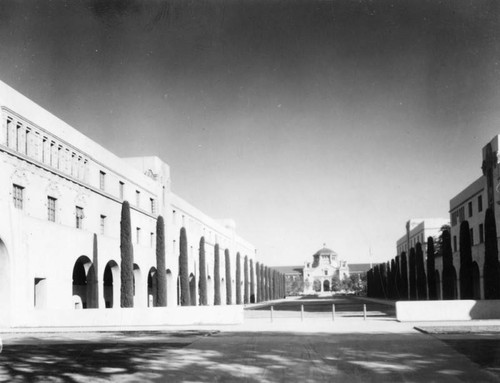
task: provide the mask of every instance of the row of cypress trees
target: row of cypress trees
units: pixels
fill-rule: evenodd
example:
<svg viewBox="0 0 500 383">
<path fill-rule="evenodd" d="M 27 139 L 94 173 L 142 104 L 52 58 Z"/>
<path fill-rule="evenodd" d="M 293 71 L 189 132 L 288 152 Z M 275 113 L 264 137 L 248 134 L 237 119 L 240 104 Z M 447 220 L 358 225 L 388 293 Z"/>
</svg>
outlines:
<svg viewBox="0 0 500 383">
<path fill-rule="evenodd" d="M 266 300 L 284 296 L 284 275 L 265 267 L 266 278 L 258 279 L 264 265 L 258 265 L 254 271 L 254 263 L 245 256 L 243 262 L 243 273 L 241 263 L 241 256 L 239 251 L 236 256 L 236 304 L 248 304 L 256 301 L 255 292 L 265 297 L 259 288 L 266 289 Z M 130 204 L 125 200 L 122 205 L 120 226 L 121 274 L 121 307 L 133 307 L 134 287 L 133 262 L 134 264 L 130 214 Z M 156 260 L 157 266 L 156 277 L 156 306 L 165 307 L 167 303 L 166 298 L 166 274 L 164 221 L 162 215 L 157 218 L 156 233 L 157 237 L 156 250 Z M 191 296 L 188 261 L 188 244 L 186 231 L 183 226 L 180 231 L 179 250 L 179 273 L 180 305 L 185 306 L 194 304 L 196 297 Z M 198 292 L 200 305 L 208 305 L 206 258 L 205 249 L 205 238 L 201 237 L 199 245 L 199 279 Z M 220 249 L 218 244 L 214 245 L 214 305 L 221 305 Z M 229 249 L 224 249 L 225 261 L 225 276 L 226 304 L 230 305 L 233 301 L 232 296 L 231 263 Z M 97 239 L 95 235 L 94 242 L 95 253 L 97 250 Z M 257 287 L 255 279 L 255 272 L 257 272 Z M 97 259 L 93 262 L 97 266 Z M 243 281 L 243 292 L 241 287 Z"/>
<path fill-rule="evenodd" d="M 457 273 L 453 264 L 453 255 L 449 230 L 443 230 L 439 242 L 439 254 L 435 253 L 434 240 L 431 236 L 427 241 L 427 256 L 425 261 L 421 243 L 417 243 L 415 247 L 410 249 L 409 256 L 404 252 L 389 262 L 376 265 L 367 272 L 367 296 L 376 298 L 409 300 L 435 300 L 441 298 L 436 278 L 435 255 L 442 256 L 442 300 L 458 299 Z M 498 258 L 498 246 L 495 216 L 493 209 L 487 208 L 485 215 L 484 261 L 483 275 L 484 299 L 500 299 L 500 264 Z M 460 226 L 459 251 L 460 261 L 459 277 L 460 287 L 460 299 L 477 299 L 479 295 L 478 289 L 479 283 L 479 271 L 472 258 L 472 246 L 468 221 L 464 220 Z"/>
<path fill-rule="evenodd" d="M 278 271 L 266 266 L 258 262 L 256 264 L 256 279 L 257 289 L 256 302 L 263 302 L 265 301 L 283 298 L 286 294 L 286 279 L 284 274 Z"/>
</svg>

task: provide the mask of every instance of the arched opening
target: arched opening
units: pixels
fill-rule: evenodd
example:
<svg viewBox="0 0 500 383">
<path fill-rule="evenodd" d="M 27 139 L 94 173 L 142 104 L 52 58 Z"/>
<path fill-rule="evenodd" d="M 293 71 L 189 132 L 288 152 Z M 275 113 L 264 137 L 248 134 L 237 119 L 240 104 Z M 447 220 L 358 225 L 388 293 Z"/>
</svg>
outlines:
<svg viewBox="0 0 500 383">
<path fill-rule="evenodd" d="M 134 263 L 133 268 L 133 285 L 134 303 L 134 307 L 145 307 L 146 305 L 145 299 L 147 298 L 143 288 L 142 274 L 140 269 L 138 265 Z"/>
<path fill-rule="evenodd" d="M 173 275 L 170 269 L 166 269 L 166 279 L 167 299 L 167 306 L 173 306 L 176 300 L 176 295 L 175 282 L 173 276 Z"/>
<path fill-rule="evenodd" d="M 324 280 L 323 285 L 323 291 L 327 292 L 330 291 L 330 281 L 328 280 Z"/>
<path fill-rule="evenodd" d="M 480 272 L 478 264 L 474 261 L 472 265 L 472 269 L 473 289 L 473 300 L 477 300 L 481 299 L 480 282 Z"/>
<path fill-rule="evenodd" d="M 148 288 L 148 307 L 156 307 L 157 305 L 157 271 L 155 267 L 151 267 L 148 273 L 148 280 L 147 284 Z"/>
<path fill-rule="evenodd" d="M 207 304 L 209 305 L 213 305 L 214 294 L 214 290 L 213 281 L 210 275 L 207 278 L 207 291 L 208 299 Z"/>
<path fill-rule="evenodd" d="M 11 287 L 10 280 L 10 265 L 8 253 L 4 242 L 0 239 L 0 306 L 2 313 L 0 316 L 0 325 L 8 325 L 10 321 L 9 315 L 11 306 L 10 292 Z"/>
<path fill-rule="evenodd" d="M 191 273 L 189 277 L 190 298 L 190 303 L 192 306 L 196 306 L 197 304 L 196 284 L 196 279 L 193 273 Z"/>
<path fill-rule="evenodd" d="M 72 295 L 79 298 L 74 298 L 74 308 L 79 309 L 94 308 L 98 307 L 97 304 L 98 299 L 97 294 L 95 269 L 89 258 L 85 256 L 81 256 L 76 261 L 73 268 L 72 281 Z"/>
<path fill-rule="evenodd" d="M 437 300 L 441 300 L 442 298 L 442 288 L 441 284 L 440 275 L 438 270 L 436 270 L 435 273 L 436 294 L 436 296 Z"/>
<path fill-rule="evenodd" d="M 120 280 L 119 265 L 114 261 L 109 261 L 106 265 L 103 276 L 103 295 L 106 308 L 110 308 L 114 307 L 114 302 L 119 302 L 119 292 L 120 290 L 118 284 Z"/>
<path fill-rule="evenodd" d="M 225 281 L 223 277 L 221 280 L 220 298 L 221 296 L 221 305 L 226 305 L 226 290 Z"/>
<path fill-rule="evenodd" d="M 313 290 L 316 292 L 320 292 L 321 290 L 321 282 L 318 280 L 314 280 L 313 285 Z"/>
</svg>

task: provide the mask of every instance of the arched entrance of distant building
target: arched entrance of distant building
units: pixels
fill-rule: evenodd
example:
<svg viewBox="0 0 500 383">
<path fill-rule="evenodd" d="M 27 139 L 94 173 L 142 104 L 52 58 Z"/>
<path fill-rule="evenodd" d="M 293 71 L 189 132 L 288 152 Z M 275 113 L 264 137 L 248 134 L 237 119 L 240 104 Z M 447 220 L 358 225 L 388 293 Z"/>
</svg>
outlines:
<svg viewBox="0 0 500 383">
<path fill-rule="evenodd" d="M 474 261 L 472 265 L 472 269 L 473 289 L 473 299 L 477 300 L 481 299 L 480 276 L 480 272 L 478 264 Z"/>
<path fill-rule="evenodd" d="M 328 280 L 324 280 L 323 285 L 323 291 L 328 292 L 330 291 L 330 281 Z"/>
<path fill-rule="evenodd" d="M 10 277 L 11 275 L 9 257 L 6 247 L 3 241 L 0 238 L 0 311 L 1 309 L 0 318 L 0 325 L 8 325 L 10 321 L 9 315 L 11 311 L 11 296 L 10 298 L 11 290 Z"/>
<path fill-rule="evenodd" d="M 115 303 L 120 301 L 119 292 L 120 294 L 120 289 L 118 284 L 120 283 L 120 272 L 118 264 L 115 261 L 111 260 L 106 265 L 103 276 L 103 295 L 105 303 L 105 308 L 113 308 Z"/>
<path fill-rule="evenodd" d="M 196 279 L 193 273 L 191 273 L 189 277 L 190 298 L 190 305 L 195 306 L 197 305 L 197 297 L 198 299 L 196 292 Z"/>
<path fill-rule="evenodd" d="M 72 287 L 72 294 L 74 298 L 74 304 L 76 309 L 96 308 L 98 307 L 97 286 L 97 280 L 94 266 L 88 257 L 84 256 L 80 256 L 75 263 L 73 268 Z"/>
<path fill-rule="evenodd" d="M 148 291 L 147 295 L 148 299 L 148 307 L 156 307 L 157 305 L 157 271 L 155 267 L 151 267 L 148 273 Z"/>
</svg>

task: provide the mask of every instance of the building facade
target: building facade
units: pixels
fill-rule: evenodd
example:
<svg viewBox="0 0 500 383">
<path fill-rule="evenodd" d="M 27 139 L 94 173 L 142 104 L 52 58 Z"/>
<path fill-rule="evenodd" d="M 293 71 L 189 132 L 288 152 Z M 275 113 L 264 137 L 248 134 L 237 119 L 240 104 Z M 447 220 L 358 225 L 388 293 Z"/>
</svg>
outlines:
<svg viewBox="0 0 500 383">
<path fill-rule="evenodd" d="M 96 308 L 103 310 L 120 306 L 120 217 L 123 200 L 130 203 L 134 258 L 134 307 L 155 306 L 156 240 L 156 222 L 159 215 L 164 217 L 165 229 L 167 288 L 167 306 L 178 305 L 179 237 L 181 226 L 187 230 L 190 285 L 194 304 L 198 304 L 199 262 L 198 254 L 200 238 L 204 237 L 205 243 L 208 304 L 214 304 L 214 247 L 217 243 L 221 250 L 220 274 L 221 294 L 226 291 L 224 250 L 229 249 L 232 292 L 236 291 L 235 280 L 251 283 L 242 276 L 236 279 L 236 258 L 240 254 L 242 274 L 244 258 L 254 265 L 256 248 L 236 234 L 234 221 L 212 219 L 172 192 L 169 166 L 156 157 L 119 158 L 4 83 L 0 82 L 0 180 L 0 203 L 2 214 L 0 224 L 0 326 L 15 325 L 19 319 L 37 310 Z M 97 299 L 89 292 L 98 290 Z M 232 303 L 237 301 L 233 292 Z"/>
<path fill-rule="evenodd" d="M 349 269 L 346 261 L 340 260 L 337 253 L 329 249 L 325 246 L 314 254 L 313 255 L 313 262 L 306 262 L 303 269 L 304 285 L 304 293 L 325 292 L 332 291 L 332 285 L 334 278 L 339 280 L 339 281 L 349 277 Z"/>
<path fill-rule="evenodd" d="M 427 248 L 427 241 L 428 237 L 436 238 L 440 235 L 440 231 L 442 227 L 449 224 L 449 218 L 414 218 L 407 221 L 405 225 L 406 231 L 405 235 L 398 239 L 396 245 L 398 255 L 404 252 L 408 254 L 410 249 L 415 247 L 417 243 L 421 243 L 424 254 Z"/>
</svg>

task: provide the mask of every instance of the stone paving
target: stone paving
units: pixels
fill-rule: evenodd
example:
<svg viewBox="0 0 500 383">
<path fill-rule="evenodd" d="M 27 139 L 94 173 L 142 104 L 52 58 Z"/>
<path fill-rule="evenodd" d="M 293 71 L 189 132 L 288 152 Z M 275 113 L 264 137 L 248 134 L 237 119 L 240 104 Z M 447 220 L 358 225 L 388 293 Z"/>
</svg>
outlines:
<svg viewBox="0 0 500 383">
<path fill-rule="evenodd" d="M 0 382 L 94 382 L 115 381 L 140 382 L 144 381 L 193 382 L 329 382 L 333 381 L 366 382 L 500 382 L 500 337 L 499 333 L 459 334 L 425 334 L 414 329 L 415 323 L 399 323 L 394 319 L 392 306 L 363 301 L 349 297 L 339 297 L 334 300 L 336 307 L 336 317 L 331 316 L 331 300 L 299 301 L 299 311 L 292 310 L 292 301 L 274 302 L 272 322 L 269 307 L 256 305 L 246 312 L 245 324 L 232 326 L 208 326 L 204 328 L 145 328 L 134 331 L 79 332 L 45 333 L 5 333 L 0 335 L 4 340 L 4 348 L 0 356 Z M 358 309 L 367 303 L 367 321 Z M 310 304 L 301 320 L 300 306 Z M 467 321 L 468 327 L 475 324 Z"/>
</svg>

